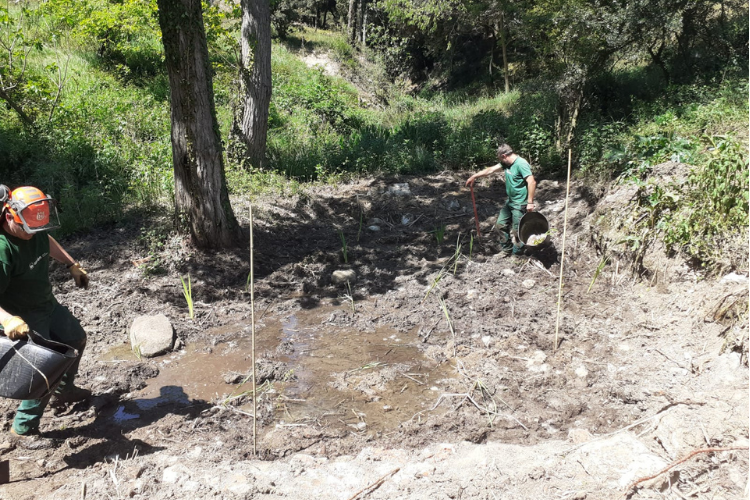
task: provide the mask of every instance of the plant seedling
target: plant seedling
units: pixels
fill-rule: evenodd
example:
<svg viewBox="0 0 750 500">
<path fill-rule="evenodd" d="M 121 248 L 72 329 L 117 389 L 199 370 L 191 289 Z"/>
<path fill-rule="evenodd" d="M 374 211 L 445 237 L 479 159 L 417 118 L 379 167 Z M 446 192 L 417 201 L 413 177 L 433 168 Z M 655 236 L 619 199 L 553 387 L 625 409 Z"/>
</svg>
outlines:
<svg viewBox="0 0 750 500">
<path fill-rule="evenodd" d="M 350 283 L 351 282 L 347 281 L 347 285 L 348 293 L 343 295 L 343 297 L 350 305 L 353 314 L 356 312 L 355 307 L 355 303 L 354 296 L 352 292 Z"/>
<path fill-rule="evenodd" d="M 435 237 L 437 241 L 438 245 L 441 245 L 444 239 L 446 226 L 444 225 L 446 224 L 441 224 L 439 227 L 434 230 Z"/>
<path fill-rule="evenodd" d="M 346 240 L 344 235 L 342 231 L 338 230 L 339 234 L 342 245 L 342 252 L 344 263 L 348 263 L 348 248 Z"/>
<path fill-rule="evenodd" d="M 461 250 L 462 246 L 460 240 L 460 233 L 457 239 L 455 251 L 453 257 L 454 262 L 454 266 L 453 275 L 455 276 L 457 270 L 457 266 L 460 258 L 461 256 Z"/>
<path fill-rule="evenodd" d="M 194 319 L 194 313 L 192 291 L 190 275 L 188 273 L 187 278 L 187 284 L 185 280 L 182 276 L 180 278 L 182 283 L 183 289 L 183 293 L 187 303 L 189 311 L 189 315 L 190 319 Z"/>
<path fill-rule="evenodd" d="M 588 288 L 587 293 L 591 293 L 590 292 L 596 280 L 603 269 L 609 261 L 609 259 L 607 256 L 603 256 L 598 265 L 595 271 L 591 282 Z"/>
</svg>

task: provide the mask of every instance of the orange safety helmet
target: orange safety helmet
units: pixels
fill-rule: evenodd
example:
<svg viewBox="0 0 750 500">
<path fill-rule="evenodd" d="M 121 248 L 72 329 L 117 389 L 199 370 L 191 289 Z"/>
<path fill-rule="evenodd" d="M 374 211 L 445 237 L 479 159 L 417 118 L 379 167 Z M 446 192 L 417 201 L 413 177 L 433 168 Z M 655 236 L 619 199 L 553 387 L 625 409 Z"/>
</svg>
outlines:
<svg viewBox="0 0 750 500">
<path fill-rule="evenodd" d="M 25 231 L 30 234 L 55 229 L 60 227 L 55 201 L 36 187 L 24 186 L 16 189 L 11 192 L 9 198 L 5 203 L 5 207 L 13 217 L 14 221 L 23 227 Z"/>
</svg>

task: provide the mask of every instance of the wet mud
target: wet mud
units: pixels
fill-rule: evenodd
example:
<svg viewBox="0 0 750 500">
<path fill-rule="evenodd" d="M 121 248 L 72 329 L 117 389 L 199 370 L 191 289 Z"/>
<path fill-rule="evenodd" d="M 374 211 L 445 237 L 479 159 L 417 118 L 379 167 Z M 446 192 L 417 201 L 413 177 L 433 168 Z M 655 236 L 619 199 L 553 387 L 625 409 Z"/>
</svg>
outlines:
<svg viewBox="0 0 750 500">
<path fill-rule="evenodd" d="M 256 420 L 258 458 L 273 461 L 301 453 L 332 460 L 362 453 L 372 448 L 415 450 L 443 443 L 497 443 L 532 447 L 581 435 L 605 436 L 655 414 L 674 402 L 707 402 L 708 395 L 730 389 L 703 382 L 716 355 L 726 355 L 727 330 L 738 326 L 707 319 L 717 300 L 732 291 L 730 286 L 703 282 L 687 265 L 664 259 L 658 282 L 634 275 L 625 262 L 612 262 L 596 273 L 601 257 L 591 235 L 602 193 L 576 187 L 571 191 L 562 308 L 557 318 L 558 281 L 565 185 L 549 180 L 538 183 L 538 205 L 551 224 L 550 246 L 519 258 L 502 258 L 492 226 L 503 201 L 502 183 L 492 182 L 476 188 L 482 238 L 476 238 L 470 197 L 462 188 L 466 175 L 445 173 L 433 176 L 362 180 L 339 186 L 319 186 L 300 193 L 255 200 L 255 325 L 257 404 L 253 419 L 251 311 L 247 282 L 250 261 L 246 248 L 214 254 L 199 253 L 170 231 L 168 221 L 152 219 L 133 221 L 70 239 L 65 246 L 89 268 L 93 284 L 87 293 L 73 288 L 63 269 L 53 268 L 55 293 L 81 320 L 90 337 L 78 380 L 96 394 L 91 401 L 48 411 L 41 427 L 53 444 L 44 450 L 30 451 L 21 443 L 10 443 L 3 453 L 12 459 L 29 455 L 42 462 L 44 491 L 54 491 L 75 473 L 100 472 L 113 457 L 129 457 L 155 464 L 166 454 L 209 464 L 221 461 L 232 463 L 253 458 L 252 429 Z M 129 349 L 128 328 L 137 315 L 160 313 L 170 317 L 178 337 L 174 351 L 152 359 L 140 359 Z M 735 416 L 715 418 L 715 443 L 729 442 L 746 434 L 746 424 Z M 190 320 L 178 277 L 191 275 L 196 315 Z M 21 481 L 41 477 L 31 462 L 19 461 L 11 476 Z M 156 491 L 176 493 L 171 486 L 149 490 L 142 483 L 131 496 L 147 498 Z M 16 403 L 0 401 L 5 429 L 10 426 Z M 162 481 L 160 469 L 128 480 Z M 147 239 L 157 234 L 163 244 L 157 252 Z M 336 281 L 335 271 L 350 273 L 349 283 Z M 159 261 L 159 270 L 143 264 Z M 746 375 L 732 383 L 746 385 Z M 344 257 L 341 234 L 348 246 Z"/>
</svg>

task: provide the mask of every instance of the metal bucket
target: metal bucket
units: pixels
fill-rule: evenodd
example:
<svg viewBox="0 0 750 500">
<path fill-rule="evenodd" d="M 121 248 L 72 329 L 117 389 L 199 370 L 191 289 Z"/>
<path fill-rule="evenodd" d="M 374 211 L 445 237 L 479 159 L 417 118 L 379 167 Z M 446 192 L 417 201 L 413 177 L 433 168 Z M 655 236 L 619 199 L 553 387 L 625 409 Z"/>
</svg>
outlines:
<svg viewBox="0 0 750 500">
<path fill-rule="evenodd" d="M 541 248 L 547 245 L 550 239 L 549 234 L 549 224 L 546 218 L 539 212 L 528 212 L 523 215 L 519 223 L 519 240 L 530 250 Z M 526 242 L 532 235 L 539 235 L 542 234 L 546 234 L 545 240 L 535 245 L 528 245 Z"/>
<path fill-rule="evenodd" d="M 14 341 L 0 335 L 0 397 L 23 400 L 34 399 L 39 399 L 53 392 L 68 369 L 78 357 L 78 351 L 64 344 L 45 339 L 35 332 L 31 331 L 26 339 Z"/>
</svg>

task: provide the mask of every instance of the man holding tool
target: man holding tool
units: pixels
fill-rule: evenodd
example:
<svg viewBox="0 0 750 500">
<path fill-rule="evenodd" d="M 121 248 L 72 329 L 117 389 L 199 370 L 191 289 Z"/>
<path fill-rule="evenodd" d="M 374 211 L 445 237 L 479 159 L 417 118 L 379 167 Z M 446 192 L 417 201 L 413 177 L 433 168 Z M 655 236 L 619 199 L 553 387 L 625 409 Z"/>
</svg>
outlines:
<svg viewBox="0 0 750 500">
<path fill-rule="evenodd" d="M 520 255 L 523 250 L 523 242 L 519 241 L 518 235 L 519 221 L 526 211 L 534 211 L 535 207 L 533 201 L 536 187 L 536 183 L 528 162 L 514 153 L 511 147 L 505 143 L 501 143 L 497 150 L 497 155 L 500 163 L 482 170 L 474 174 L 466 181 L 466 185 L 472 187 L 477 178 L 484 177 L 502 170 L 506 167 L 504 179 L 508 199 L 506 203 L 501 209 L 496 224 L 500 232 L 499 241 L 505 256 Z M 511 234 L 515 236 L 517 243 L 513 243 Z"/>
<path fill-rule="evenodd" d="M 7 337 L 12 340 L 24 339 L 31 328 L 45 338 L 71 346 L 79 352 L 79 356 L 65 375 L 52 396 L 53 402 L 66 403 L 84 400 L 90 396 L 90 391 L 75 386 L 73 382 L 80 360 L 80 356 L 86 344 L 86 335 L 79 322 L 66 307 L 59 304 L 53 295 L 49 275 L 49 257 L 65 265 L 69 270 L 78 288 L 87 288 L 89 279 L 86 272 L 63 248 L 54 238 L 44 232 L 60 227 L 54 200 L 35 187 L 20 187 L 10 192 L 6 186 L 0 185 L 0 202 L 2 206 L 0 213 L 0 322 Z M 48 395 L 43 399 L 22 401 L 18 409 L 10 433 L 19 436 L 38 435 L 41 417 L 50 399 Z"/>
</svg>

